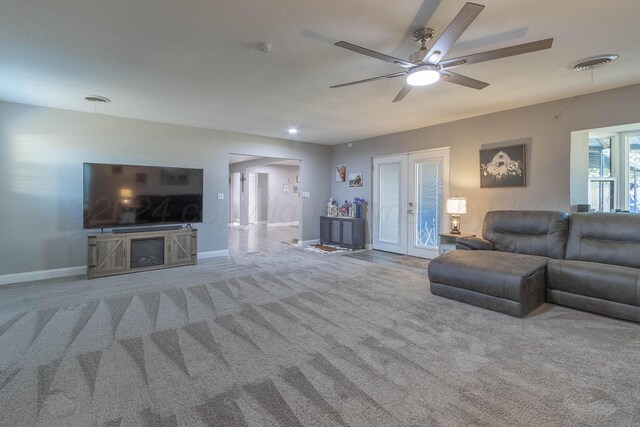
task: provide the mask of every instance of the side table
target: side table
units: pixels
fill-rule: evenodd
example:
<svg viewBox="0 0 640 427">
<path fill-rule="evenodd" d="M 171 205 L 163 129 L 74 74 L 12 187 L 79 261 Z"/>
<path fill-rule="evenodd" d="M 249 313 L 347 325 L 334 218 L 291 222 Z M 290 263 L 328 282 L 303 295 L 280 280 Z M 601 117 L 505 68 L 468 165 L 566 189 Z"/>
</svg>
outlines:
<svg viewBox="0 0 640 427">
<path fill-rule="evenodd" d="M 462 233 L 458 234 L 446 233 L 439 233 L 439 255 L 443 255 L 447 252 L 452 251 L 456 249 L 456 244 L 455 242 L 458 237 L 475 237 L 475 234 L 470 234 Z"/>
</svg>

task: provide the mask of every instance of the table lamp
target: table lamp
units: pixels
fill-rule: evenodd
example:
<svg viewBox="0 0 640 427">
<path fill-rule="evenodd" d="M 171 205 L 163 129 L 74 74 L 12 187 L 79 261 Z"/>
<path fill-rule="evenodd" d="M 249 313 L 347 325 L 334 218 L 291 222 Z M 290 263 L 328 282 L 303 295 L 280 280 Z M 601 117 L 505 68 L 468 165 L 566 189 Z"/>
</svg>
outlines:
<svg viewBox="0 0 640 427">
<path fill-rule="evenodd" d="M 454 197 L 448 199 L 446 203 L 445 213 L 451 214 L 450 218 L 450 222 L 451 234 L 460 234 L 460 225 L 461 221 L 460 214 L 467 214 L 466 201 L 466 197 Z"/>
</svg>

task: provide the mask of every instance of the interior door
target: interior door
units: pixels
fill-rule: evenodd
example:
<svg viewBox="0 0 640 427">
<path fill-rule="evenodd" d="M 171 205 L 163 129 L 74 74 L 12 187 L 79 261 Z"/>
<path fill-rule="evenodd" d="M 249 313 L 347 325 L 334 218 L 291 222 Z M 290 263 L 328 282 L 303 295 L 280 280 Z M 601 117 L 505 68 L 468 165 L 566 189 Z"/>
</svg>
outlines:
<svg viewBox="0 0 640 427">
<path fill-rule="evenodd" d="M 406 211 L 407 203 L 407 165 L 408 159 L 407 155 L 399 155 L 374 159 L 373 188 L 372 202 L 373 208 L 373 245 L 374 249 L 403 254 L 407 254 L 407 215 Z"/>
<path fill-rule="evenodd" d="M 409 154 L 408 205 L 408 247 L 407 254 L 413 256 L 432 259 L 438 256 L 439 235 L 442 224 L 446 223 L 444 208 L 448 195 L 449 181 L 449 148 Z"/>
<path fill-rule="evenodd" d="M 372 206 L 373 204 L 373 248 L 385 251 L 425 258 L 433 258 L 438 256 L 439 235 L 442 224 L 446 222 L 444 211 L 444 205 L 449 193 L 449 148 L 443 148 L 416 153 L 374 158 Z"/>
</svg>

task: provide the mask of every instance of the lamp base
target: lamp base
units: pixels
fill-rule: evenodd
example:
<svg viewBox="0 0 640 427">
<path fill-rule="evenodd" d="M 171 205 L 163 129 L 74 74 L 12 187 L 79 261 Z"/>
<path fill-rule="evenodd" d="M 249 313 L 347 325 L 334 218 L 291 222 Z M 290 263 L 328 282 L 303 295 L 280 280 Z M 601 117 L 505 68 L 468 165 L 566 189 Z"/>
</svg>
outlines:
<svg viewBox="0 0 640 427">
<path fill-rule="evenodd" d="M 460 234 L 460 225 L 461 219 L 459 215 L 452 214 L 450 218 L 450 230 L 451 228 L 450 234 Z"/>
</svg>

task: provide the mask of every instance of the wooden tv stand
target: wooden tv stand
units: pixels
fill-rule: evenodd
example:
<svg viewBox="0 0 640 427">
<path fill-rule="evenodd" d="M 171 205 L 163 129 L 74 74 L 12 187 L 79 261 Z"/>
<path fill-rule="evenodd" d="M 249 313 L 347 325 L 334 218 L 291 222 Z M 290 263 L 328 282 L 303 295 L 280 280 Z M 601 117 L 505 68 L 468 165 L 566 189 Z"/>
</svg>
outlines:
<svg viewBox="0 0 640 427">
<path fill-rule="evenodd" d="M 88 279 L 100 277 L 188 265 L 197 265 L 197 229 L 187 228 L 174 230 L 162 230 L 114 234 L 110 233 L 93 235 L 88 235 L 88 268 L 87 273 Z"/>
</svg>

